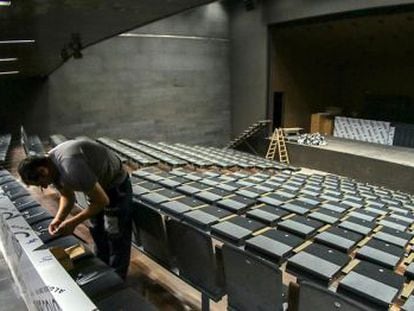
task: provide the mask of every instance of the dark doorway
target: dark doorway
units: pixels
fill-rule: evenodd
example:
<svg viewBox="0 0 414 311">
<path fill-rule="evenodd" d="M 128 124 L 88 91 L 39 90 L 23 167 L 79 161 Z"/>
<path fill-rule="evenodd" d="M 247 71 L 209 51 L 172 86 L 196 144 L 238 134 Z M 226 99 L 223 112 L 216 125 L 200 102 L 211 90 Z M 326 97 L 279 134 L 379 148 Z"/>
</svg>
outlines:
<svg viewBox="0 0 414 311">
<path fill-rule="evenodd" d="M 273 130 L 282 126 L 282 122 L 283 104 L 283 92 L 274 92 L 273 97 Z"/>
</svg>

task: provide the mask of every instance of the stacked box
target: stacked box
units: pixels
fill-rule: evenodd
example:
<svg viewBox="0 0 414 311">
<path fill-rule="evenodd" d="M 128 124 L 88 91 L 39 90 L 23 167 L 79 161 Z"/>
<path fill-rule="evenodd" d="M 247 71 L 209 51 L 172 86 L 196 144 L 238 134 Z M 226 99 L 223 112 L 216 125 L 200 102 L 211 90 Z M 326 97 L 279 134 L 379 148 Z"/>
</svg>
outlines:
<svg viewBox="0 0 414 311">
<path fill-rule="evenodd" d="M 391 123 L 389 122 L 370 120 L 352 118 L 342 117 L 335 117 L 334 136 L 337 137 L 356 140 L 387 145 L 392 145 L 394 137 L 395 129 L 391 127 Z"/>
</svg>

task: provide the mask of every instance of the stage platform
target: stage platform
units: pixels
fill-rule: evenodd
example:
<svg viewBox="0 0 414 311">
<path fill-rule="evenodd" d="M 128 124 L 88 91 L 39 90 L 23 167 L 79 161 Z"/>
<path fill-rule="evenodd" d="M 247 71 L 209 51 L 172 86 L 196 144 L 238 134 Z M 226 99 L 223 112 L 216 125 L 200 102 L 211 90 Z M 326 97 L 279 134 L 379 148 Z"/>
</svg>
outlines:
<svg viewBox="0 0 414 311">
<path fill-rule="evenodd" d="M 323 146 L 311 146 L 301 145 L 291 142 L 287 142 L 290 159 L 293 165 L 324 171 L 354 178 L 360 181 L 391 188 L 414 194 L 414 149 L 410 148 L 381 145 L 332 137 L 327 137 L 327 145 Z"/>
</svg>

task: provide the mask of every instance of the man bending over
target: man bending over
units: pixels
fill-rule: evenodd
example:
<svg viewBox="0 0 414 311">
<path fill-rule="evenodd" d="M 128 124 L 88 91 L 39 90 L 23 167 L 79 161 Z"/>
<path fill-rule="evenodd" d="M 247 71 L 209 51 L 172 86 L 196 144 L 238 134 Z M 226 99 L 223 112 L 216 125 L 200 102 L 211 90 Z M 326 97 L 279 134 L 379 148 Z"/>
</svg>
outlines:
<svg viewBox="0 0 414 311">
<path fill-rule="evenodd" d="M 129 177 L 117 155 L 103 146 L 90 140 L 70 140 L 59 145 L 50 151 L 47 156 L 29 156 L 19 164 L 18 171 L 24 183 L 45 188 L 53 184 L 60 193 L 60 199 L 58 212 L 49 226 L 49 234 L 71 234 L 78 225 L 87 219 L 91 221 L 90 231 L 96 246 L 96 253 L 99 258 L 114 268 L 119 275 L 125 279 L 129 265 L 130 257 L 132 222 L 131 217 L 132 190 Z M 75 191 L 83 192 L 88 196 L 89 205 L 74 217 L 67 219 L 68 215 L 74 206 L 75 200 Z"/>
</svg>

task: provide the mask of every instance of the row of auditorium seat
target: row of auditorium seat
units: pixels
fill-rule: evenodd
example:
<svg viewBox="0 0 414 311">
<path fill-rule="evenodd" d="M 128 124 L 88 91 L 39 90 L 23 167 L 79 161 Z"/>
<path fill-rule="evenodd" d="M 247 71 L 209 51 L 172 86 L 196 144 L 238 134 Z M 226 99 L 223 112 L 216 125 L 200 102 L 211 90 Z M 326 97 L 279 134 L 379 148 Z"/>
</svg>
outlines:
<svg viewBox="0 0 414 311">
<path fill-rule="evenodd" d="M 175 146 L 164 143 L 155 143 L 143 140 L 140 141 L 140 143 L 156 150 L 161 151 L 185 161 L 188 163 L 193 165 L 197 167 L 206 167 L 213 166 L 215 163 L 207 158 L 201 156 L 197 154 L 191 154 Z M 226 165 L 223 162 L 222 165 Z"/>
<path fill-rule="evenodd" d="M 124 157 L 121 160 L 125 159 L 125 163 L 127 159 L 136 163 L 142 166 L 147 166 L 159 164 L 158 160 L 144 153 L 138 151 L 130 147 L 124 145 L 110 138 L 105 137 L 101 137 L 96 140 L 100 143 L 113 150 L 117 152 L 119 156 Z"/>
<path fill-rule="evenodd" d="M 169 144 L 161 142 L 160 143 L 156 143 L 140 140 L 139 143 L 160 151 L 166 152 L 177 157 L 185 160 L 189 163 L 197 167 L 201 167 L 216 166 L 223 169 L 228 168 L 237 167 L 247 169 L 251 168 L 272 169 L 277 169 L 281 170 L 294 168 L 283 164 L 268 160 L 232 149 L 221 149 L 212 147 L 190 146 L 183 144 Z"/>
<path fill-rule="evenodd" d="M 333 175 L 306 174 L 284 171 L 275 174 L 240 172 L 221 173 L 210 171 L 199 172 L 181 168 L 166 171 L 153 167 L 133 171 L 132 178 L 136 209 L 139 215 L 136 219 L 141 249 L 174 272 L 178 267 L 179 275 L 214 300 L 227 293 L 230 308 L 241 310 L 276 310 L 282 302 L 282 276 L 281 269 L 297 277 L 300 284 L 305 281 L 318 284 L 309 291 L 321 289 L 321 294 L 345 299 L 349 303 L 362 304 L 375 310 L 386 310 L 392 304 L 397 302 L 405 285 L 414 279 L 414 270 L 412 245 L 414 236 L 414 198 L 408 194 L 358 182 L 354 180 Z M 212 239 L 221 241 L 224 245 L 222 252 L 212 247 Z M 413 298 L 409 297 L 404 308 L 408 310 Z M 332 284 L 337 288 L 336 292 L 327 291 Z M 220 281 L 224 276 L 225 282 Z"/>
<path fill-rule="evenodd" d="M 215 162 L 218 167 L 226 168 L 236 166 L 245 169 L 253 168 L 266 169 L 270 169 L 283 170 L 285 169 L 295 171 L 300 170 L 292 166 L 265 159 L 261 157 L 256 156 L 243 152 L 232 149 L 227 148 L 223 149 L 213 147 L 199 146 L 191 146 L 179 143 L 174 145 L 182 150 L 183 150 L 192 154 L 197 154 L 207 158 Z"/>
<path fill-rule="evenodd" d="M 174 167 L 183 166 L 188 164 L 188 162 L 184 160 L 169 154 L 163 151 L 158 150 L 151 147 L 145 144 L 135 142 L 131 140 L 127 139 L 120 139 L 119 142 L 138 151 L 148 155 L 154 158 L 159 160 L 160 162 L 168 165 L 172 167 Z"/>
<path fill-rule="evenodd" d="M 177 167 L 189 165 L 200 168 L 208 168 L 214 166 L 223 169 L 238 167 L 244 169 L 249 169 L 256 168 L 266 170 L 284 170 L 299 171 L 300 169 L 290 165 L 287 165 L 231 149 L 223 149 L 210 147 L 196 146 L 191 146 L 183 144 L 169 144 L 161 142 L 157 143 L 144 140 L 135 141 L 128 139 L 120 139 L 117 141 L 107 137 L 101 137 L 96 140 L 117 153 L 125 163 L 128 160 L 136 163 L 141 166 L 147 166 L 156 165 L 162 163 L 174 168 Z M 61 136 L 63 135 L 52 135 L 51 140 Z"/>
<path fill-rule="evenodd" d="M 64 135 L 60 134 L 54 134 L 49 137 L 49 142 L 52 147 L 55 147 L 60 144 L 68 140 Z"/>
<path fill-rule="evenodd" d="M 98 306 L 100 310 L 113 310 L 114 306 L 118 306 L 121 310 L 134 310 L 138 308 L 141 310 L 156 310 L 149 304 L 136 292 L 131 289 L 126 287 L 123 281 L 115 272 L 112 268 L 96 257 L 93 254 L 84 244 L 82 240 L 73 235 L 68 236 L 50 235 L 48 231 L 48 227 L 53 218 L 50 212 L 41 206 L 30 194 L 25 187 L 18 181 L 7 171 L 1 169 L 0 174 L 0 196 L 7 196 L 26 221 L 37 234 L 47 248 L 54 247 L 68 248 L 80 244 L 84 245 L 86 253 L 74 261 L 74 269 L 67 272 L 94 303 Z M 12 215 L 2 214 L 7 219 Z"/>
<path fill-rule="evenodd" d="M 23 126 L 21 126 L 21 143 L 24 149 L 26 155 L 28 156 L 45 155 L 45 151 L 43 145 L 38 135 L 32 135 L 28 136 Z"/>
<path fill-rule="evenodd" d="M 247 169 L 252 168 L 266 169 L 287 170 L 298 171 L 299 169 L 292 166 L 288 166 L 277 162 L 268 160 L 242 152 L 230 149 L 222 149 L 210 147 L 194 146 L 190 146 L 182 144 L 178 144 L 156 143 L 143 140 L 136 142 L 126 139 L 120 139 L 119 142 L 137 150 L 148 154 L 173 167 L 186 165 L 189 164 L 196 167 L 203 168 L 214 166 L 224 169 L 236 167 Z"/>
<path fill-rule="evenodd" d="M 5 135 L 0 135 L 0 165 L 4 163 L 6 160 L 9 148 L 11 142 L 11 138 L 12 138 L 11 134 L 3 134 Z"/>
</svg>

